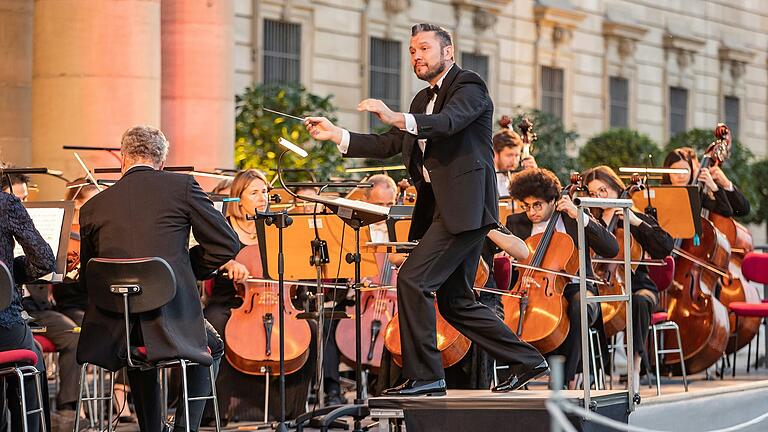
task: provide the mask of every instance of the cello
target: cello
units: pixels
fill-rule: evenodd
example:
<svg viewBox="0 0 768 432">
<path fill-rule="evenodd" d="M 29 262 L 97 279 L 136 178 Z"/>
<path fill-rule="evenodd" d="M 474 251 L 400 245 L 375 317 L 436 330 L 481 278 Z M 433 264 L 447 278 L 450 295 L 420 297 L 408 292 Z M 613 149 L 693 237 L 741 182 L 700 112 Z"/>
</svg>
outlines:
<svg viewBox="0 0 768 432">
<path fill-rule="evenodd" d="M 278 287 L 276 283 L 267 283 L 245 282 L 243 293 L 243 304 L 238 308 L 233 310 L 225 329 L 225 355 L 230 364 L 237 370 L 243 373 L 253 375 L 263 375 L 279 369 L 279 326 L 277 326 L 279 310 Z M 298 311 L 293 307 L 290 296 L 290 289 L 286 288 L 284 293 L 285 315 L 285 373 L 290 374 L 299 370 L 305 363 L 308 358 L 311 335 L 310 327 L 306 320 L 296 319 Z M 261 278 L 262 272 L 260 253 L 258 245 L 245 246 L 238 254 L 236 260 L 247 267 L 252 276 Z"/>
<path fill-rule="evenodd" d="M 457 330 L 440 314 L 437 303 L 436 297 L 434 304 L 436 316 L 436 335 L 437 347 L 441 354 L 442 364 L 444 369 L 454 365 L 464 358 L 469 351 L 471 346 L 471 341 Z M 397 365 L 402 367 L 402 347 L 400 337 L 400 328 L 397 314 L 396 313 L 385 330 L 385 345 L 387 349 L 391 354 L 393 360 Z M 480 259 L 473 286 L 478 287 L 484 286 L 489 276 L 489 266 L 481 257 Z"/>
<path fill-rule="evenodd" d="M 364 291 L 360 289 L 361 301 L 361 344 L 362 364 L 373 369 L 378 369 L 381 363 L 382 354 L 384 345 L 384 331 L 397 312 L 397 297 L 396 292 L 388 289 L 374 289 Z M 338 324 L 335 335 L 338 348 L 345 361 L 354 364 L 355 354 L 355 326 L 354 319 L 341 320 Z M 381 285 L 390 285 L 394 270 L 393 266 L 389 261 L 389 254 L 384 254 L 381 272 L 378 279 Z M 354 307 L 350 306 L 348 312 L 354 318 Z"/>
<path fill-rule="evenodd" d="M 595 275 L 603 279 L 606 284 L 601 287 L 601 295 L 624 295 L 624 284 L 625 278 L 624 267 L 621 263 L 596 263 L 594 269 Z M 626 302 L 602 302 L 601 307 L 606 337 L 611 337 L 626 328 Z M 617 260 L 624 260 L 624 227 L 618 227 L 619 219 L 619 212 L 614 212 L 607 227 L 607 231 L 615 235 L 619 245 L 619 253 L 612 259 Z M 632 175 L 631 184 L 620 194 L 619 199 L 625 199 L 635 192 L 643 189 L 639 175 Z M 638 261 L 642 258 L 643 250 L 639 243 L 630 236 L 631 261 Z"/>
<path fill-rule="evenodd" d="M 548 353 L 560 346 L 568 334 L 570 323 L 567 314 L 567 303 L 563 295 L 565 286 L 568 282 L 565 278 L 554 273 L 564 271 L 574 274 L 578 271 L 578 255 L 573 241 L 569 235 L 556 230 L 557 223 L 561 217 L 561 212 L 553 212 L 544 232 L 528 237 L 525 242 L 533 252 L 523 263 L 528 266 L 521 271 L 516 284 L 510 292 L 513 296 L 504 296 L 502 302 L 505 312 L 504 323 L 523 340 L 531 344 L 543 353 Z M 581 187 L 581 176 L 574 173 L 571 177 L 571 184 L 562 190 L 561 197 L 571 193 Z"/>
<path fill-rule="evenodd" d="M 714 295 L 719 279 L 728 274 L 726 270 L 730 254 L 730 245 L 725 237 L 707 218 L 708 212 L 703 209 L 701 218 L 702 232 L 698 245 L 694 239 L 677 240 L 673 253 L 676 265 L 674 277 L 675 283 L 665 292 L 669 319 L 675 322 L 681 329 L 685 365 L 688 373 L 696 373 L 704 370 L 718 361 L 726 350 L 730 328 L 728 313 L 725 307 Z M 700 169 L 711 167 L 715 160 L 725 160 L 728 152 L 727 143 L 723 140 L 718 140 L 709 149 L 702 161 Z M 678 373 L 681 360 L 677 354 L 667 354 L 664 362 Z M 667 350 L 673 348 L 676 343 L 668 340 L 664 343 Z M 699 173 L 691 178 L 692 183 L 698 179 Z"/>
</svg>

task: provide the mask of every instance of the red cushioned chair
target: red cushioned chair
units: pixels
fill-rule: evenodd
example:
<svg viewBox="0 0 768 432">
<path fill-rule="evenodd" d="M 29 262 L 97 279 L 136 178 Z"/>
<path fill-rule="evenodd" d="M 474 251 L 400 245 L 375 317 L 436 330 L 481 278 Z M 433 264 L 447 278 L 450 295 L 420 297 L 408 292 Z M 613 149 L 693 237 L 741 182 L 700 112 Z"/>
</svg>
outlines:
<svg viewBox="0 0 768 432">
<path fill-rule="evenodd" d="M 40 373 L 35 366 L 38 359 L 37 355 L 34 351 L 23 349 L 0 351 L 0 378 L 9 379 L 16 377 L 19 383 L 22 419 L 22 431 L 29 432 L 28 416 L 32 414 L 38 414 L 41 422 L 42 431 L 45 432 L 45 416 L 43 407 L 42 392 Z M 11 302 L 14 284 L 11 274 L 7 266 L 0 260 L 0 310 L 7 308 Z M 27 409 L 25 389 L 25 382 L 26 378 L 35 378 L 35 390 L 37 394 L 38 408 L 31 410 Z"/>
<path fill-rule="evenodd" d="M 687 375 L 684 362 L 684 357 L 679 327 L 674 321 L 669 320 L 666 310 L 652 314 L 650 323 L 651 327 L 651 337 L 653 342 L 655 361 L 656 383 L 657 396 L 661 394 L 660 377 L 660 364 L 665 354 L 672 353 L 677 353 L 681 361 L 681 369 L 684 383 L 685 391 L 688 391 Z M 673 258 L 669 256 L 665 258 L 666 266 L 649 266 L 649 275 L 656 285 L 660 293 L 669 288 L 674 280 L 675 264 Z M 677 342 L 677 348 L 667 349 L 659 349 L 659 336 L 662 331 L 674 331 Z"/>
<path fill-rule="evenodd" d="M 494 280 L 496 284 L 497 289 L 504 291 L 509 290 L 511 282 L 511 264 L 509 258 L 505 257 L 496 257 L 494 260 L 493 270 L 494 276 Z"/>
<path fill-rule="evenodd" d="M 768 253 L 750 252 L 745 257 L 742 264 L 742 273 L 746 279 L 756 283 L 768 284 Z M 735 314 L 735 324 L 738 329 L 739 317 L 755 317 L 763 319 L 768 318 L 768 304 L 764 298 L 762 303 L 733 302 L 728 305 L 729 313 Z M 735 377 L 736 369 L 736 351 L 737 338 L 732 336 L 733 342 L 732 377 Z M 751 356 L 751 340 L 748 346 L 747 371 L 749 373 L 749 359 Z M 756 358 L 757 354 L 758 349 L 756 349 Z"/>
<path fill-rule="evenodd" d="M 99 309 L 124 315 L 127 368 L 142 368 L 151 367 L 162 370 L 179 366 L 182 373 L 182 402 L 184 406 L 186 431 L 190 432 L 189 415 L 189 401 L 212 400 L 215 414 L 216 432 L 220 431 L 220 422 L 213 367 L 209 367 L 210 378 L 213 392 L 209 395 L 189 397 L 187 381 L 187 368 L 198 364 L 186 359 L 179 358 L 150 362 L 148 352 L 152 347 L 138 346 L 131 342 L 130 333 L 131 315 L 152 311 L 164 306 L 176 296 L 176 280 L 173 270 L 166 261 L 158 257 L 149 258 L 121 259 L 92 258 L 87 264 L 85 272 L 89 289 L 89 298 Z M 109 413 L 112 412 L 112 396 L 98 396 L 91 398 L 82 398 L 82 388 L 88 363 L 81 366 L 81 389 L 76 412 L 79 412 L 82 401 L 91 400 L 109 400 Z M 166 400 L 162 400 L 161 412 L 166 413 Z M 108 421 L 108 427 L 111 432 L 112 421 Z M 74 429 L 78 430 L 79 418 Z"/>
</svg>

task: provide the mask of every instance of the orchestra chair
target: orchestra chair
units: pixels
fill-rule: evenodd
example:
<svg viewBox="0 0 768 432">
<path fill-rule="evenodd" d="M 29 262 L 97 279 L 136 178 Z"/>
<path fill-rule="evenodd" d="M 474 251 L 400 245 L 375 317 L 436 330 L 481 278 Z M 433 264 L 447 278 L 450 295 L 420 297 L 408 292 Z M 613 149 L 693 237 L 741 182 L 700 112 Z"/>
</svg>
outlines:
<svg viewBox="0 0 768 432">
<path fill-rule="evenodd" d="M 509 258 L 505 257 L 495 257 L 493 265 L 493 274 L 497 289 L 504 291 L 509 291 L 511 283 L 511 264 Z"/>
<path fill-rule="evenodd" d="M 148 350 L 152 347 L 138 346 L 130 341 L 130 320 L 131 315 L 155 310 L 165 305 L 176 296 L 176 280 L 172 268 L 164 259 L 157 257 L 121 259 L 93 258 L 89 261 L 86 268 L 86 276 L 89 289 L 90 299 L 98 307 L 107 311 L 122 314 L 124 318 L 126 345 L 126 365 L 129 369 L 153 367 L 161 371 L 171 368 L 180 368 L 182 379 L 182 400 L 185 410 L 185 431 L 191 431 L 188 417 L 190 401 L 212 400 L 214 408 L 216 431 L 220 431 L 220 419 L 216 394 L 215 376 L 212 365 L 209 369 L 212 391 L 210 395 L 189 397 L 187 381 L 187 367 L 199 365 L 187 359 L 178 358 L 156 361 L 149 361 Z M 110 432 L 113 424 L 111 420 L 112 400 L 110 395 L 110 419 L 108 427 Z M 78 400 L 77 413 L 80 409 L 82 399 L 82 384 L 84 377 L 81 381 L 81 394 Z M 85 375 L 87 363 L 81 366 L 81 378 Z M 162 411 L 166 412 L 167 400 L 162 400 Z M 74 429 L 78 430 L 79 424 Z"/>
<path fill-rule="evenodd" d="M 20 395 L 22 418 L 22 432 L 29 432 L 28 415 L 39 414 L 42 431 L 45 432 L 45 423 L 44 406 L 42 398 L 41 373 L 35 366 L 38 360 L 37 354 L 33 351 L 24 349 L 17 349 L 13 350 L 0 351 L 0 379 L 18 379 Z M 0 261 L 0 310 L 7 308 L 11 302 L 13 291 L 15 287 L 10 271 L 4 263 Z M 26 402 L 25 379 L 34 378 L 38 405 L 38 409 L 28 410 Z"/>
<path fill-rule="evenodd" d="M 58 395 L 59 387 L 59 373 L 58 356 L 59 354 L 53 342 L 43 334 L 33 332 L 33 337 L 38 345 L 40 346 L 42 352 L 46 359 L 45 363 L 50 370 L 50 374 L 46 374 L 48 379 L 52 379 L 54 383 L 54 389 L 51 393 L 50 404 L 52 410 L 56 409 L 56 395 Z"/>
<path fill-rule="evenodd" d="M 764 284 L 768 284 L 768 253 L 754 252 L 750 252 L 745 257 L 742 263 L 742 274 L 748 281 Z M 740 317 L 752 317 L 761 318 L 764 322 L 768 315 L 768 304 L 763 298 L 763 302 L 759 303 L 733 302 L 728 305 L 729 312 L 735 315 L 735 325 L 737 329 Z M 734 346 L 732 364 L 732 377 L 735 377 L 736 371 L 736 350 L 737 338 L 732 336 Z M 759 350 L 759 331 L 756 343 L 755 364 L 757 369 Z M 751 358 L 751 340 L 748 345 L 747 364 L 747 373 L 750 369 L 749 359 Z"/>
<path fill-rule="evenodd" d="M 687 375 L 684 362 L 684 355 L 682 347 L 682 342 L 679 327 L 675 322 L 668 319 L 668 315 L 666 311 L 661 311 L 652 314 L 650 323 L 651 327 L 650 332 L 651 339 L 653 344 L 655 360 L 656 395 L 661 395 L 660 374 L 660 364 L 665 354 L 674 353 L 679 355 L 685 391 L 688 391 Z M 675 264 L 673 258 L 669 256 L 665 258 L 666 266 L 651 266 L 648 268 L 650 277 L 656 285 L 660 295 L 671 286 L 674 280 Z M 665 349 L 659 350 L 659 339 L 665 331 L 674 331 L 677 342 L 677 348 Z"/>
</svg>

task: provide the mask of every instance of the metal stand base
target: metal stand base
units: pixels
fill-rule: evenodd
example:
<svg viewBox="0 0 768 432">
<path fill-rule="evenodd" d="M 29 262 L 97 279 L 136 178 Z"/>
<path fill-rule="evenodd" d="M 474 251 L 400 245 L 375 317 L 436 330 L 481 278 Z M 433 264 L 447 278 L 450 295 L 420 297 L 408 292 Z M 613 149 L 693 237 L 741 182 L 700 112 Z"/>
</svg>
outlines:
<svg viewBox="0 0 768 432">
<path fill-rule="evenodd" d="M 370 411 L 367 405 L 360 403 L 352 405 L 339 405 L 327 407 L 303 414 L 296 419 L 296 428 L 297 432 L 302 432 L 306 426 L 310 427 L 319 428 L 321 432 L 327 431 L 331 428 L 340 428 L 347 429 L 347 423 L 339 420 L 342 417 L 351 416 L 355 421 L 355 425 L 359 425 L 362 420 L 370 415 Z M 354 428 L 352 432 L 363 432 L 363 427 Z"/>
</svg>

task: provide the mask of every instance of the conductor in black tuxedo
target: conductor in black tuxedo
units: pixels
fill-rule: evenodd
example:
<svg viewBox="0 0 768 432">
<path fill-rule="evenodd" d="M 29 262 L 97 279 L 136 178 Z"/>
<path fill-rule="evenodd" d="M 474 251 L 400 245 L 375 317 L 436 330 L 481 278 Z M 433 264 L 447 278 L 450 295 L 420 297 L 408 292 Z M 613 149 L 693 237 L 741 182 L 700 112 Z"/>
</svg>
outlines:
<svg viewBox="0 0 768 432">
<path fill-rule="evenodd" d="M 86 264 L 91 258 L 121 258 L 160 257 L 167 261 L 174 271 L 176 282 L 176 295 L 169 303 L 155 311 L 141 313 L 132 324 L 131 337 L 146 347 L 149 362 L 173 358 L 186 358 L 201 365 L 188 368 L 189 392 L 191 396 L 210 395 L 211 387 L 207 366 L 213 365 L 215 371 L 224 350 L 223 343 L 213 327 L 204 320 L 196 282 L 229 262 L 236 255 L 239 246 L 237 236 L 194 179 L 188 175 L 162 171 L 169 144 L 160 130 L 139 125 L 126 131 L 121 140 L 122 178 L 87 202 L 80 210 L 81 240 L 81 261 Z M 78 361 L 92 363 L 111 370 L 118 370 L 126 364 L 125 330 L 122 315 L 102 310 L 89 301 L 84 316 L 77 355 Z M 141 431 L 160 431 L 162 427 L 158 374 L 155 369 L 146 370 L 130 369 L 128 375 Z M 194 431 L 199 427 L 204 401 L 190 402 L 190 425 Z M 184 428 L 183 407 L 177 411 L 177 431 Z M 199 244 L 189 250 L 190 229 Z M 230 274 L 237 274 L 236 269 L 228 268 Z M 88 290 L 87 279 L 81 281 Z"/>
<path fill-rule="evenodd" d="M 431 85 L 417 93 L 407 113 L 393 112 L 380 100 L 368 99 L 359 103 L 358 110 L 372 113 L 392 128 L 383 134 L 357 134 L 341 129 L 323 117 L 309 117 L 304 122 L 314 139 L 334 141 L 345 157 L 385 159 L 400 153 L 419 194 L 413 213 L 409 239 L 420 241 L 400 270 L 397 282 L 403 362 L 403 376 L 407 379 L 402 385 L 385 391 L 389 396 L 441 395 L 445 393 L 444 372 L 436 342 L 434 298 L 436 294 L 439 311 L 452 325 L 487 351 L 500 363 L 509 364 L 513 372 L 495 391 L 513 390 L 549 370 L 547 363 L 536 349 L 521 340 L 488 308 L 477 301 L 472 287 L 484 239 L 491 228 L 497 225 L 498 199 L 491 141 L 493 105 L 484 82 L 476 73 L 459 68 L 454 62 L 454 52 L 450 34 L 441 27 L 430 24 L 416 24 L 412 29 L 409 51 L 415 75 Z"/>
</svg>

